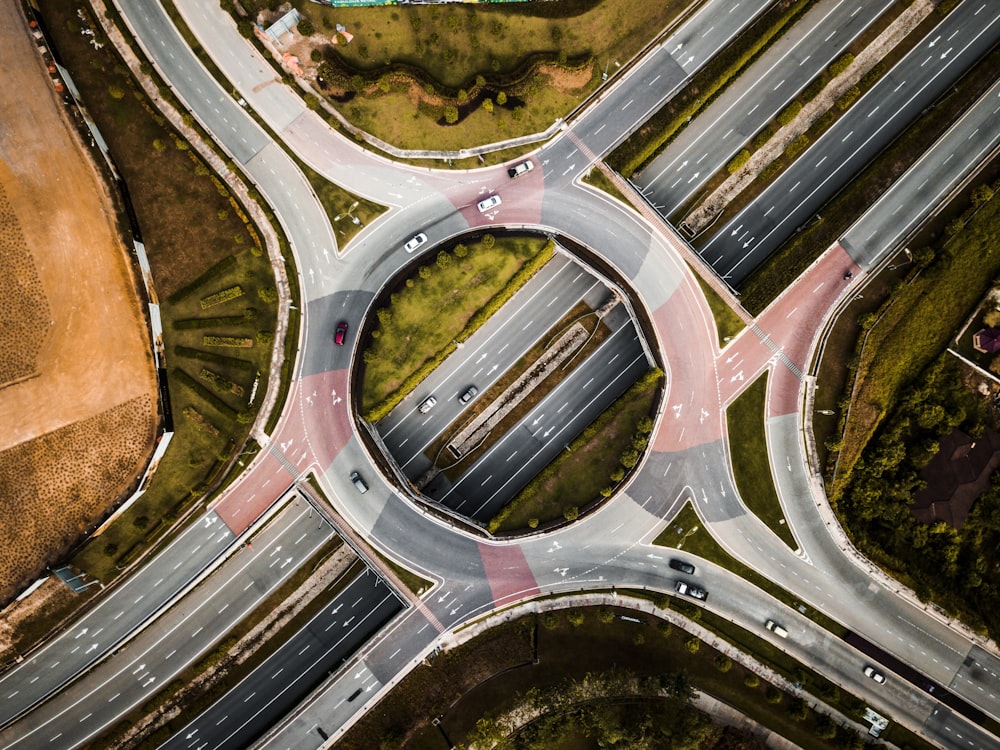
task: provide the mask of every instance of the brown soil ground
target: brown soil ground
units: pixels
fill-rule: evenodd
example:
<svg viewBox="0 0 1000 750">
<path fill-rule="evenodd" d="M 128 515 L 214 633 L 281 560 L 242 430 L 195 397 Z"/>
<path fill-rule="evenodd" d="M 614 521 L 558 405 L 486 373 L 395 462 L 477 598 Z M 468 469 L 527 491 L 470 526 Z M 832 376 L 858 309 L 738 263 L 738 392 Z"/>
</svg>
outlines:
<svg viewBox="0 0 1000 750">
<path fill-rule="evenodd" d="M 0 213 L 5 225 L 0 237 L 0 291 L 0 331 L 14 325 L 17 335 L 0 335 L 0 362 L 17 362 L 0 373 L 0 601 L 4 601 L 60 553 L 133 482 L 151 451 L 156 419 L 156 385 L 146 325 L 129 256 L 118 231 L 110 195 L 55 92 L 16 0 L 0 0 L 0 153 Z"/>
</svg>

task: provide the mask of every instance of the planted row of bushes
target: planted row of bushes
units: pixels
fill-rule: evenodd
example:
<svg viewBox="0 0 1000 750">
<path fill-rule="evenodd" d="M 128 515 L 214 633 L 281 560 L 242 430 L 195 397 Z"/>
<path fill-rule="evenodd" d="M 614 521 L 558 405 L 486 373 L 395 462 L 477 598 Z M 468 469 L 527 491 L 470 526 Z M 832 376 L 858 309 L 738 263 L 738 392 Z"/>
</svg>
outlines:
<svg viewBox="0 0 1000 750">
<path fill-rule="evenodd" d="M 188 284 L 174 292 L 168 299 L 169 302 L 176 303 L 188 296 L 196 290 L 210 281 L 221 277 L 236 265 L 237 261 L 235 256 L 230 255 L 225 257 Z"/>
<path fill-rule="evenodd" d="M 171 373 L 173 378 L 191 390 L 219 412 L 229 419 L 236 419 L 238 412 L 221 399 L 214 393 L 199 382 L 185 371 L 179 368 L 174 368 Z"/>
<path fill-rule="evenodd" d="M 251 361 L 235 357 L 231 357 L 217 353 L 181 346 L 177 346 L 175 350 L 176 355 L 210 363 L 233 367 L 243 370 L 249 371 L 254 369 L 255 364 Z"/>
<path fill-rule="evenodd" d="M 550 260 L 554 252 L 555 244 L 550 240 L 537 255 L 530 259 L 510 280 L 500 291 L 472 316 L 455 338 L 432 356 L 419 368 L 407 377 L 395 391 L 365 413 L 363 417 L 366 421 L 374 423 L 385 417 L 456 349 L 456 342 L 464 342 L 483 325 L 542 267 Z M 482 241 L 484 246 L 491 248 L 495 241 L 492 235 L 486 234 Z M 391 318 L 391 311 L 384 308 L 376 312 L 381 321 L 385 315 Z"/>
<path fill-rule="evenodd" d="M 247 337 L 219 336 L 206 335 L 202 337 L 204 346 L 234 348 L 251 348 L 254 344 L 254 339 Z"/>
<path fill-rule="evenodd" d="M 240 297 L 244 295 L 244 289 L 239 285 L 235 285 L 209 295 L 201 299 L 200 303 L 201 309 L 206 309 Z"/>
<path fill-rule="evenodd" d="M 719 69 L 711 62 L 689 83 L 688 90 L 697 93 L 696 97 L 672 113 L 669 105 L 652 117 L 640 132 L 648 131 L 648 136 L 634 135 L 608 157 L 608 163 L 620 173 L 627 176 L 634 174 L 659 154 L 700 111 L 711 104 L 750 65 L 778 39 L 780 35 L 814 4 L 815 0 L 799 0 L 775 17 L 775 10 L 767 13 L 751 27 L 750 32 L 722 51 L 715 59 L 724 62 L 725 67 Z"/>
</svg>

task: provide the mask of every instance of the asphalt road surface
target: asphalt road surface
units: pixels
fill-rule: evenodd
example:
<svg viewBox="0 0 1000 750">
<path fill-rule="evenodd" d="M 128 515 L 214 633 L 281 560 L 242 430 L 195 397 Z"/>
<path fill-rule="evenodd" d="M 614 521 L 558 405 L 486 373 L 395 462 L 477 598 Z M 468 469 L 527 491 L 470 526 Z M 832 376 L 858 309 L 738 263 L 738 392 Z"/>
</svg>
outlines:
<svg viewBox="0 0 1000 750">
<path fill-rule="evenodd" d="M 166 748 L 205 750 L 237 749 L 248 747 L 295 706 L 402 608 L 401 602 L 378 575 L 367 569 L 349 584 L 304 627 L 286 641 L 279 649 L 248 676 L 162 746 Z M 369 678 L 360 689 L 364 692 L 378 687 L 378 680 L 369 673 Z"/>
<path fill-rule="evenodd" d="M 868 1 L 856 0 L 825 0 L 816 5 L 788 30 L 717 99 L 698 115 L 692 126 L 684 129 L 665 150 L 631 180 L 656 210 L 665 218 L 682 206 L 742 147 L 810 82 L 834 60 L 874 21 L 892 4 L 891 0 Z"/>
<path fill-rule="evenodd" d="M 907 125 L 948 90 L 955 80 L 1000 39 L 1000 15 L 990 12 L 986 0 L 972 0 L 959 5 L 841 118 L 749 205 L 725 224 L 714 229 L 708 242 L 696 242 L 699 254 L 732 286 L 738 286 L 755 268 L 821 210 L 823 205 L 881 152 Z"/>
<path fill-rule="evenodd" d="M 103 657 L 131 634 L 139 623 L 148 622 L 157 615 L 162 607 L 188 585 L 233 543 L 235 535 L 210 511 L 197 524 L 190 525 L 170 547 L 174 552 L 166 555 L 171 563 L 165 565 L 147 564 L 102 599 L 97 605 L 59 636 L 49 641 L 0 678 L 0 726 L 5 726 Z"/>
</svg>

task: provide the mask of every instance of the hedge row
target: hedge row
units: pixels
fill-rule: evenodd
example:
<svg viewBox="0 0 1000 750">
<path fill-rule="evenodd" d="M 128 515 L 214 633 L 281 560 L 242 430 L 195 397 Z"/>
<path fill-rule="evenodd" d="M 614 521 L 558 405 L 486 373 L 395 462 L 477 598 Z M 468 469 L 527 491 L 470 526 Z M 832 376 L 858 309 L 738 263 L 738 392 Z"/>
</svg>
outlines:
<svg viewBox="0 0 1000 750">
<path fill-rule="evenodd" d="M 781 33 L 802 15 L 817 0 L 798 0 L 776 18 L 742 49 L 726 67 L 707 80 L 692 82 L 688 87 L 702 94 L 687 103 L 666 122 L 658 124 L 656 114 L 650 121 L 655 130 L 645 143 L 639 143 L 637 135 L 630 138 L 609 157 L 608 162 L 622 174 L 628 176 L 638 171 L 666 147 L 687 123 L 725 91 L 728 86 L 773 43 L 780 37 Z M 729 52 L 744 39 L 736 39 L 736 45 L 730 45 Z M 629 151 L 635 152 L 627 156 Z"/>
<path fill-rule="evenodd" d="M 507 285 L 472 316 L 461 331 L 455 336 L 455 341 L 464 342 L 512 297 L 554 254 L 554 242 L 550 240 L 537 255 L 528 261 L 510 280 Z M 387 415 L 457 348 L 453 340 L 404 380 L 396 390 L 381 402 L 370 409 L 362 416 L 367 422 L 375 423 Z"/>
<path fill-rule="evenodd" d="M 222 414 L 228 418 L 233 419 L 237 418 L 237 411 L 218 397 L 211 391 L 182 369 L 174 368 L 171 373 L 173 378 L 187 387 Z"/>
<path fill-rule="evenodd" d="M 175 351 L 176 355 L 180 357 L 185 357 L 211 363 L 233 367 L 243 370 L 250 371 L 255 368 L 255 364 L 251 361 L 235 357 L 226 356 L 212 352 L 181 346 L 176 346 Z"/>
<path fill-rule="evenodd" d="M 726 168 L 728 174 L 732 175 L 739 171 L 750 159 L 751 155 L 749 149 L 742 149 L 727 163 Z"/>
<path fill-rule="evenodd" d="M 212 280 L 220 277 L 236 265 L 237 261 L 236 256 L 227 256 L 207 270 L 187 285 L 176 291 L 168 297 L 169 302 L 175 303 L 184 298 L 208 282 Z"/>
<path fill-rule="evenodd" d="M 495 533 L 513 512 L 534 498 L 540 487 L 559 471 L 561 466 L 572 454 L 585 447 L 593 440 L 599 439 L 604 430 L 617 416 L 627 403 L 640 394 L 657 385 L 664 375 L 661 369 L 653 368 L 641 377 L 607 409 L 603 412 L 572 441 L 564 453 L 535 477 L 506 505 L 487 523 L 489 533 Z M 616 484 L 622 481 L 626 475 L 623 469 L 631 469 L 637 464 L 648 444 L 648 435 L 652 432 L 653 421 L 647 417 L 640 420 L 630 446 L 623 451 L 619 458 L 620 466 L 611 472 L 610 481 Z M 578 515 L 578 506 L 569 506 L 563 509 L 563 516 L 569 521 L 575 520 Z M 606 488 L 599 493 L 604 497 L 610 497 L 614 489 Z"/>
<path fill-rule="evenodd" d="M 792 123 L 802 110 L 803 106 L 801 102 L 796 99 L 790 103 L 777 115 L 776 120 L 779 127 L 784 127 Z"/>
<path fill-rule="evenodd" d="M 243 296 L 245 292 L 239 284 L 219 291 L 205 297 L 201 299 L 200 305 L 203 310 Z"/>
<path fill-rule="evenodd" d="M 202 337 L 204 346 L 235 348 L 252 348 L 254 344 L 253 338 L 244 337 L 222 336 L 215 336 L 207 335 Z"/>
<path fill-rule="evenodd" d="M 209 328 L 220 326 L 237 326 L 245 324 L 247 321 L 244 316 L 226 316 L 222 317 L 192 318 L 173 321 L 172 327 L 177 330 L 187 330 Z"/>
</svg>

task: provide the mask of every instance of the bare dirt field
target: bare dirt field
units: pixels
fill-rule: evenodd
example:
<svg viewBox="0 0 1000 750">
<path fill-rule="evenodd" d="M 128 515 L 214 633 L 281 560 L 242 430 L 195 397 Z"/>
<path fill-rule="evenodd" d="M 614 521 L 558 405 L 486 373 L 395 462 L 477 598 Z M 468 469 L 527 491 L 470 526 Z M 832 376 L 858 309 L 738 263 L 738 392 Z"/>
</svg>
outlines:
<svg viewBox="0 0 1000 750">
<path fill-rule="evenodd" d="M 0 157 L 0 445 L 0 604 L 33 579 L 44 565 L 69 547 L 83 530 L 133 482 L 152 449 L 156 417 L 156 386 L 148 334 L 127 249 L 119 236 L 110 195 L 78 137 L 42 63 L 16 0 L 0 0 Z"/>
</svg>

